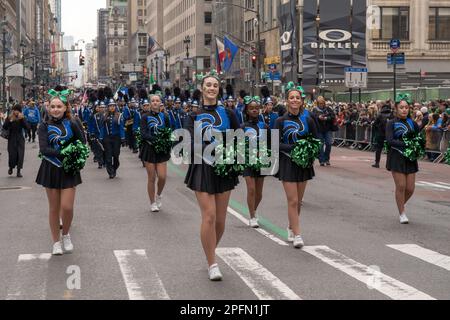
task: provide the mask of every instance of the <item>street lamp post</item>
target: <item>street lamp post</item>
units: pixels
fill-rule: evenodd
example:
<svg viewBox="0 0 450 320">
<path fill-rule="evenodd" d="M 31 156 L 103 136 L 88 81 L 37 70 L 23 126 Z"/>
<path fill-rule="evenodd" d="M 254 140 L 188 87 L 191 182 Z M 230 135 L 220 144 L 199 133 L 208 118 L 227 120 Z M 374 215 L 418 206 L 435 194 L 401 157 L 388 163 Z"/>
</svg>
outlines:
<svg viewBox="0 0 450 320">
<path fill-rule="evenodd" d="M 157 53 L 155 57 L 156 61 L 156 66 L 155 64 L 156 70 L 156 84 L 159 85 L 159 57 Z"/>
<path fill-rule="evenodd" d="M 166 80 L 170 80 L 170 74 L 168 70 L 168 60 L 170 57 L 170 52 L 169 50 L 165 50 L 164 54 L 165 60 L 165 66 Z"/>
<path fill-rule="evenodd" d="M 25 48 L 26 46 L 24 42 L 22 41 L 21 40 L 20 46 L 22 49 L 22 65 L 23 69 L 22 85 L 22 99 L 25 100 L 26 92 L 25 75 Z"/>
<path fill-rule="evenodd" d="M 6 26 L 7 22 L 6 20 L 6 16 L 5 14 L 2 24 L 2 31 L 3 35 L 2 42 L 2 51 L 3 65 L 2 84 L 2 108 L 5 109 L 6 107 Z"/>
<path fill-rule="evenodd" d="M 187 58 L 186 63 L 187 67 L 186 68 L 187 72 L 186 79 L 187 84 L 189 87 L 190 72 L 189 63 L 188 61 L 190 56 L 189 53 L 189 48 L 191 41 L 189 36 L 186 36 L 183 42 L 186 46 L 186 56 Z"/>
</svg>

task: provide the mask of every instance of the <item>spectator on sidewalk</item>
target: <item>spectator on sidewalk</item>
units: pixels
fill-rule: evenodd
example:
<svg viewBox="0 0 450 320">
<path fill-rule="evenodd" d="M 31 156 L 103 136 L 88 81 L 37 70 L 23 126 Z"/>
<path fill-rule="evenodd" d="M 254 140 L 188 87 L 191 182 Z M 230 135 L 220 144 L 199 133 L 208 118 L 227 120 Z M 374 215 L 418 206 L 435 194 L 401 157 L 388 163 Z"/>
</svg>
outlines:
<svg viewBox="0 0 450 320">
<path fill-rule="evenodd" d="M 386 139 L 386 126 L 389 120 L 393 119 L 393 115 L 392 110 L 390 104 L 386 104 L 382 107 L 381 111 L 374 124 L 374 131 L 376 136 L 375 140 L 376 144 L 376 156 L 375 163 L 372 167 L 376 168 L 380 168 L 381 155 L 384 148 L 385 143 Z"/>
<path fill-rule="evenodd" d="M 332 134 L 333 130 L 333 126 L 336 122 L 336 116 L 334 112 L 331 107 L 327 106 L 324 97 L 319 96 L 317 100 L 317 107 L 314 108 L 312 113 L 318 125 L 318 132 L 319 138 L 322 142 L 319 159 L 321 166 L 331 166 L 330 159 L 332 148 L 333 139 Z"/>
</svg>

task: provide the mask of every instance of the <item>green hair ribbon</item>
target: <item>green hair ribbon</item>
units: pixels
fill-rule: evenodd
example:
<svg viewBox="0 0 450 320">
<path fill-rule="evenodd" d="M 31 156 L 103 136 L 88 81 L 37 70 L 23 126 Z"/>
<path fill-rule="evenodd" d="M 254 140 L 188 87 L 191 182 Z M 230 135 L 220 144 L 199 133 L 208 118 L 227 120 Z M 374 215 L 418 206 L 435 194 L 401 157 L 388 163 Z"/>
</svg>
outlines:
<svg viewBox="0 0 450 320">
<path fill-rule="evenodd" d="M 53 89 L 50 89 L 48 92 L 49 95 L 53 97 L 51 98 L 57 98 L 61 100 L 62 102 L 67 103 L 67 98 L 72 92 L 70 89 L 66 90 L 60 92 Z"/>
<path fill-rule="evenodd" d="M 247 105 L 251 104 L 252 102 L 256 102 L 258 104 L 262 103 L 261 102 L 261 100 L 259 96 L 246 96 L 244 99 L 244 104 Z"/>
<path fill-rule="evenodd" d="M 398 93 L 396 97 L 396 103 L 401 103 L 399 102 L 404 101 L 408 103 L 408 104 L 412 104 L 412 101 L 411 94 L 407 93 Z"/>
<path fill-rule="evenodd" d="M 303 99 L 304 98 L 306 97 L 304 88 L 301 86 L 296 86 L 294 82 L 293 83 L 292 81 L 288 83 L 286 87 L 287 92 L 294 91 L 299 91 L 301 94 Z"/>
</svg>

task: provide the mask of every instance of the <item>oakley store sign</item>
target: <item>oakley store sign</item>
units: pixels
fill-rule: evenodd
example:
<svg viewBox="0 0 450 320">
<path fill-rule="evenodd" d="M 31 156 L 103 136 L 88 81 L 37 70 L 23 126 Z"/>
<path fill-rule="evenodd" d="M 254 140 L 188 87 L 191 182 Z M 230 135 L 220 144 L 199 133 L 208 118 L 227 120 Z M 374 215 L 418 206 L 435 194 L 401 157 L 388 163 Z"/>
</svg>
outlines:
<svg viewBox="0 0 450 320">
<path fill-rule="evenodd" d="M 338 86 L 343 86 L 345 79 L 345 68 L 351 67 L 360 68 L 366 68 L 366 53 L 367 5 L 366 0 L 304 0 L 303 13 L 303 63 L 302 84 L 309 90 L 325 85 Z"/>
<path fill-rule="evenodd" d="M 311 43 L 311 48 L 314 49 L 357 49 L 361 46 L 359 42 L 352 42 L 352 34 L 347 31 L 339 29 L 331 29 L 329 30 L 323 31 L 319 33 L 319 38 L 323 41 L 319 43 L 315 42 Z"/>
</svg>

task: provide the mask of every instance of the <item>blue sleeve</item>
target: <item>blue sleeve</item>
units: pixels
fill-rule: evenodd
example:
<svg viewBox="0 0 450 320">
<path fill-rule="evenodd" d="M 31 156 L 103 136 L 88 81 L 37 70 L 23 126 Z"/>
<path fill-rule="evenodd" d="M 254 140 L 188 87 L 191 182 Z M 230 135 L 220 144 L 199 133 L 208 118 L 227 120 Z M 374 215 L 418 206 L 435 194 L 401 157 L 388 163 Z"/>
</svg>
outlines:
<svg viewBox="0 0 450 320">
<path fill-rule="evenodd" d="M 124 121 L 126 121 L 130 120 L 131 116 L 131 113 L 128 106 L 127 105 L 124 109 L 123 114 Z"/>
<path fill-rule="evenodd" d="M 141 122 L 141 114 L 137 111 L 136 111 L 134 116 L 133 131 L 133 132 L 137 132 L 139 130 Z"/>
<path fill-rule="evenodd" d="M 124 140 L 126 136 L 125 135 L 125 126 L 123 117 L 124 116 L 120 117 L 119 123 L 120 131 L 120 136 L 122 140 Z"/>
</svg>

